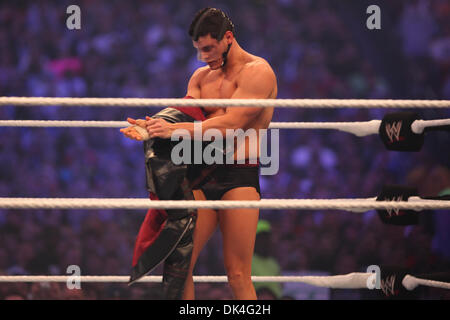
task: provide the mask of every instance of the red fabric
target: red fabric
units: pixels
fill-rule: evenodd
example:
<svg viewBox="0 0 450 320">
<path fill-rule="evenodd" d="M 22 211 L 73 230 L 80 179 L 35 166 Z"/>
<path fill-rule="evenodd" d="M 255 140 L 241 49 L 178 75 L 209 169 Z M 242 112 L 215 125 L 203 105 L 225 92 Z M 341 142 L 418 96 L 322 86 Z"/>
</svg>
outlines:
<svg viewBox="0 0 450 320">
<path fill-rule="evenodd" d="M 159 235 L 162 230 L 167 219 L 167 214 L 165 210 L 159 209 L 149 209 L 143 222 L 140 228 L 135 244 L 132 264 L 133 268 L 137 263 L 139 259 L 142 254 L 155 240 Z M 156 194 L 150 193 L 150 200 L 159 200 Z"/>
<path fill-rule="evenodd" d="M 190 116 L 196 120 L 201 121 L 206 120 L 206 119 L 201 107 L 170 107 L 176 109 Z M 182 99 L 194 99 L 194 97 L 190 96 L 186 96 Z"/>
</svg>

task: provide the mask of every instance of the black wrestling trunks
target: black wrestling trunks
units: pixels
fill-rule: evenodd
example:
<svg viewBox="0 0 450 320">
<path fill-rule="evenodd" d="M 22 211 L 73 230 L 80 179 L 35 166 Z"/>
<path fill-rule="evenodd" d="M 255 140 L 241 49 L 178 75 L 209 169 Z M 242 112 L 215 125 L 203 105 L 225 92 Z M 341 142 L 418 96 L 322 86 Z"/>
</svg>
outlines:
<svg viewBox="0 0 450 320">
<path fill-rule="evenodd" d="M 207 181 L 198 188 L 203 191 L 203 192 L 207 200 L 221 200 L 224 194 L 229 190 L 240 187 L 254 187 L 261 197 L 259 178 L 259 164 L 224 164 L 222 165 L 217 165 L 216 167 L 206 180 Z"/>
</svg>

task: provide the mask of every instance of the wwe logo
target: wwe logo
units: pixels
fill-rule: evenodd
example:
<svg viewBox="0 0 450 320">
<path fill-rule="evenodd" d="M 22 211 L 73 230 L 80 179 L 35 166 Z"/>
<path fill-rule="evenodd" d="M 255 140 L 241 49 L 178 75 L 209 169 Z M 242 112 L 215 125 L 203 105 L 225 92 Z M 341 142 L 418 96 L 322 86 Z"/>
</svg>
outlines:
<svg viewBox="0 0 450 320">
<path fill-rule="evenodd" d="M 398 208 L 389 208 L 391 209 L 386 209 L 387 213 L 388 212 L 389 217 L 392 217 L 393 215 L 398 216 L 399 214 L 400 209 Z M 402 195 L 397 197 L 393 197 L 392 199 L 385 199 L 388 201 L 397 201 L 395 202 L 403 201 Z"/>
<path fill-rule="evenodd" d="M 386 296 L 393 296 L 396 294 L 394 288 L 395 283 L 396 275 L 391 275 L 386 278 L 386 280 L 381 279 L 381 288 L 383 292 Z"/>
<path fill-rule="evenodd" d="M 399 122 L 394 122 L 391 124 L 387 123 L 385 129 L 389 139 L 391 143 L 394 143 L 394 137 L 396 142 L 400 140 L 400 133 L 402 125 L 402 121 L 397 121 Z"/>
</svg>

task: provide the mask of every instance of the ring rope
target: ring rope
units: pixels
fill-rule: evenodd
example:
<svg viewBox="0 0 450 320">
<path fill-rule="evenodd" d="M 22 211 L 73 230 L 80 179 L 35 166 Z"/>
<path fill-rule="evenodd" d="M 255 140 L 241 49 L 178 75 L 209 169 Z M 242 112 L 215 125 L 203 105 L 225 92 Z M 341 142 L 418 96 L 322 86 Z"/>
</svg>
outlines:
<svg viewBox="0 0 450 320">
<path fill-rule="evenodd" d="M 268 282 L 283 283 L 290 282 L 303 283 L 315 286 L 339 289 L 355 289 L 368 288 L 368 280 L 375 274 L 371 273 L 363 273 L 356 272 L 343 275 L 327 276 L 251 276 L 252 282 L 261 282 L 270 283 Z M 66 283 L 74 280 L 74 276 L 0 276 L 0 282 L 61 282 Z M 409 290 L 413 290 L 419 285 L 446 289 L 450 289 L 450 283 L 425 279 L 421 279 L 410 275 L 406 275 L 402 282 L 405 288 Z M 91 283 L 101 283 L 108 282 L 125 283 L 129 282 L 130 276 L 79 276 L 80 282 Z M 194 282 L 201 283 L 224 283 L 228 282 L 227 276 L 193 276 Z M 162 282 L 162 276 L 146 276 L 136 281 L 139 282 L 147 282 L 158 283 Z"/>
<path fill-rule="evenodd" d="M 376 198 L 356 199 L 269 199 L 241 201 L 221 200 L 205 200 L 201 201 L 191 200 L 161 200 L 153 201 L 146 198 L 10 198 L 2 197 L 0 200 L 0 208 L 3 209 L 151 209 L 201 209 L 206 208 L 219 209 L 252 208 L 284 210 L 293 209 L 309 210 L 326 209 L 343 210 L 355 212 L 363 212 L 375 209 L 407 209 L 411 210 L 444 209 L 450 209 L 450 201 L 442 200 L 425 200 L 418 197 L 411 197 L 406 201 L 376 201 Z"/>
<path fill-rule="evenodd" d="M 244 106 L 251 107 L 274 107 L 297 108 L 450 108 L 450 100 L 404 100 L 382 99 L 188 99 L 170 98 L 166 99 L 160 98 L 84 98 L 62 97 L 0 97 L 0 106 L 12 105 L 19 106 L 77 106 L 81 107 L 92 106 L 117 107 L 150 107 L 183 106 L 234 107 Z"/>
<path fill-rule="evenodd" d="M 333 129 L 353 134 L 360 137 L 374 134 L 378 134 L 382 120 L 369 120 L 371 121 L 351 122 L 273 122 L 269 125 L 269 129 Z M 127 121 L 84 121 L 62 120 L 0 120 L 0 127 L 78 127 L 101 128 L 121 128 L 131 126 Z M 440 119 L 436 120 L 415 120 L 411 126 L 412 131 L 417 134 L 421 134 L 425 128 L 430 127 L 450 125 L 450 119 Z"/>
</svg>

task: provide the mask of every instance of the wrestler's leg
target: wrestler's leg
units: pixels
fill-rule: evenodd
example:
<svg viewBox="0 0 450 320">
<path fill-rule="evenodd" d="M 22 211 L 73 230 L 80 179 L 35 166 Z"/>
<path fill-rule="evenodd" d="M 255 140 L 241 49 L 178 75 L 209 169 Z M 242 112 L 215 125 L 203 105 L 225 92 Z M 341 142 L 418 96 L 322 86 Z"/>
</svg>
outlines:
<svg viewBox="0 0 450 320">
<path fill-rule="evenodd" d="M 236 299 L 256 299 L 256 293 L 251 278 L 251 267 L 255 241 L 259 213 L 259 209 L 228 209 L 219 211 L 219 222 L 223 238 L 224 263 L 228 278 L 228 282 Z M 254 187 L 240 187 L 228 191 L 222 198 L 222 200 L 260 200 L 260 196 Z"/>
<path fill-rule="evenodd" d="M 212 209 L 198 209 L 196 224 L 194 232 L 194 237 L 193 244 L 194 244 L 188 276 L 186 281 L 185 286 L 183 297 L 186 300 L 195 298 L 193 276 L 193 270 L 198 257 L 202 249 L 216 229 L 217 228 L 218 220 L 217 212 Z M 206 200 L 206 198 L 201 190 L 193 190 L 195 200 Z"/>
</svg>

